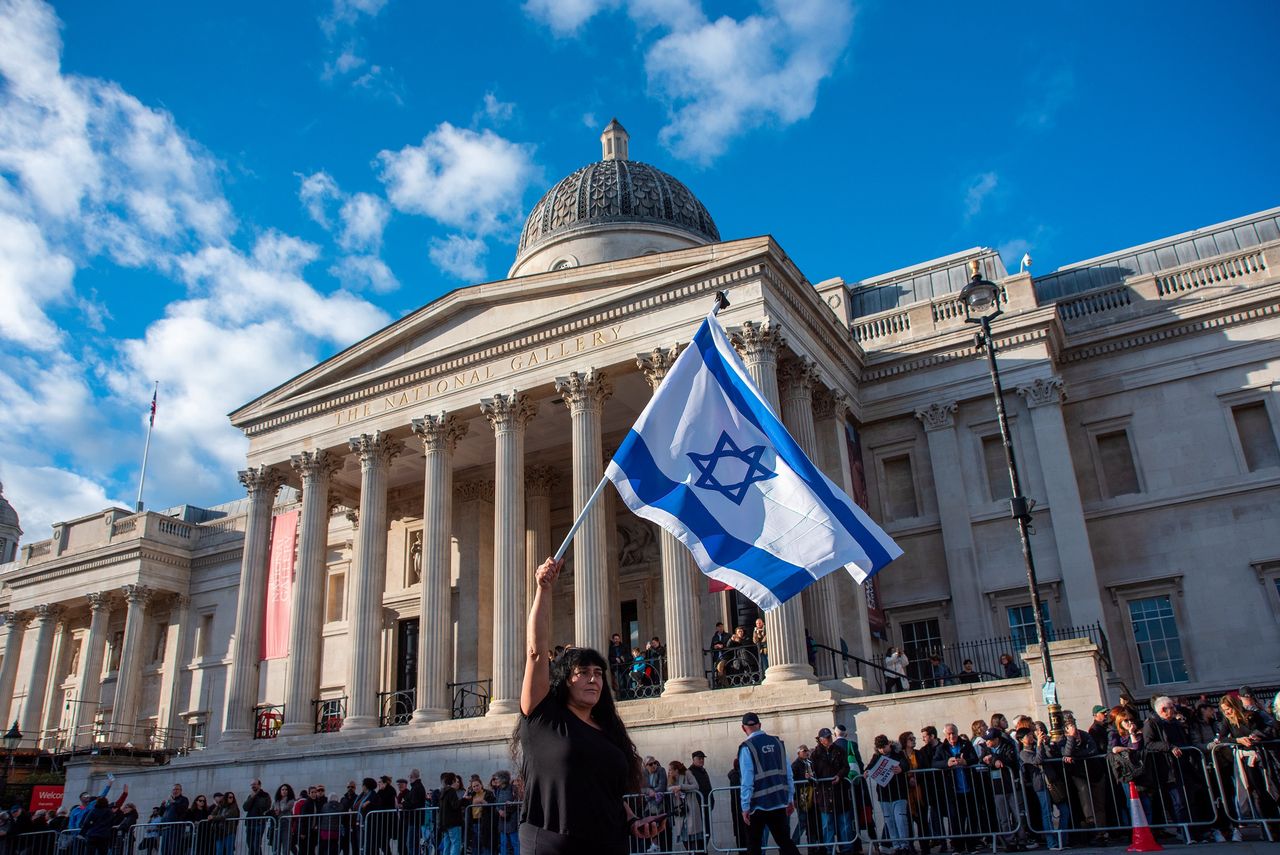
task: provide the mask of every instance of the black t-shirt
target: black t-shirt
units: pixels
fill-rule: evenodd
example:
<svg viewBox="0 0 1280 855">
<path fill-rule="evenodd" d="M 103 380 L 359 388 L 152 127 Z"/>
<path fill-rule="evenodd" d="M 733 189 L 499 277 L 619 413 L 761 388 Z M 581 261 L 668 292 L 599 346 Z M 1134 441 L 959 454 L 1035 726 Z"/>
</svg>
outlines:
<svg viewBox="0 0 1280 855">
<path fill-rule="evenodd" d="M 623 801 L 629 772 L 629 758 L 600 731 L 585 723 L 549 695 L 527 717 L 522 715 L 519 724 L 526 782 L 526 790 L 521 815 L 523 823 L 562 835 L 596 842 L 600 852 L 619 842 L 625 847 L 629 832 Z"/>
</svg>

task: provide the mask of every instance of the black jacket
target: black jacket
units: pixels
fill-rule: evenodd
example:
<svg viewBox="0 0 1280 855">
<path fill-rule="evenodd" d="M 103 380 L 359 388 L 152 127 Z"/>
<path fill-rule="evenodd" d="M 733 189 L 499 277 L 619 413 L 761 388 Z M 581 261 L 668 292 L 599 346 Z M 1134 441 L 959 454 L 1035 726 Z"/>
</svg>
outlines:
<svg viewBox="0 0 1280 855">
<path fill-rule="evenodd" d="M 257 793 L 252 794 L 247 798 L 243 804 L 245 816 L 250 817 L 259 817 L 267 815 L 271 808 L 271 798 L 265 791 L 260 789 Z"/>
<path fill-rule="evenodd" d="M 1143 727 L 1143 743 L 1148 756 L 1148 764 L 1152 765 L 1156 781 L 1170 784 L 1177 783 L 1180 777 L 1177 770 L 1180 765 L 1184 772 L 1191 752 L 1184 753 L 1182 758 L 1175 758 L 1171 753 L 1173 748 L 1192 748 L 1191 737 L 1182 722 L 1176 718 L 1169 720 L 1162 719 L 1156 714 L 1145 720 Z"/>
</svg>

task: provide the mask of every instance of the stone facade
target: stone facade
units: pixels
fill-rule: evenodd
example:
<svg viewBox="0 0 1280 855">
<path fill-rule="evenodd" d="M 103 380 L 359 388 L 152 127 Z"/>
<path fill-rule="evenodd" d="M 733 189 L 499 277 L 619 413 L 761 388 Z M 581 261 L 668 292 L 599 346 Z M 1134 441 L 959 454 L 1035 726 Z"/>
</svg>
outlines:
<svg viewBox="0 0 1280 855">
<path fill-rule="evenodd" d="M 63 523 L 0 570 L 6 629 L 0 673 L 2 720 L 19 719 L 27 744 L 69 753 L 105 742 L 194 747 L 165 770 L 131 772 L 159 794 L 175 776 L 199 790 L 233 783 L 221 776 L 353 776 L 360 768 L 503 766 L 524 662 L 524 617 L 532 568 L 559 543 L 680 345 L 687 342 L 721 290 L 731 303 L 720 315 L 757 383 L 805 450 L 907 550 L 879 577 L 876 603 L 841 573 L 768 615 L 770 663 L 762 686 L 709 691 L 703 648 L 715 623 L 744 617 L 729 594 L 711 594 L 680 546 L 613 500 L 597 504 L 576 539 L 554 603 L 554 633 L 567 643 L 603 646 L 611 632 L 666 640 L 669 678 L 661 697 L 622 703 L 643 752 L 680 756 L 707 749 L 714 775 L 725 771 L 743 707 L 757 708 L 788 739 L 805 740 L 834 718 L 855 725 L 860 737 L 958 719 L 998 699 L 1008 713 L 1033 708 L 1039 675 L 890 702 L 874 697 L 874 673 L 851 678 L 808 664 L 804 635 L 875 662 L 890 643 L 920 651 L 1011 634 L 1026 641 L 1024 565 L 1009 512 L 990 381 L 957 297 L 956 268 L 975 258 L 1003 290 L 1006 312 L 994 326 L 1017 454 L 1035 511 L 1033 544 L 1049 619 L 1056 630 L 1097 624 L 1096 644 L 1064 642 L 1057 676 L 1064 702 L 1083 708 L 1118 689 L 1186 694 L 1275 679 L 1275 658 L 1239 654 L 1241 632 L 1252 651 L 1280 650 L 1280 398 L 1280 239 L 1275 210 L 1226 225 L 1253 228 L 1254 241 L 1127 272 L 1103 258 L 1076 268 L 1109 271 L 1095 287 L 1078 288 L 1081 277 L 1008 275 L 994 251 L 972 251 L 852 285 L 836 278 L 812 285 L 770 237 L 696 244 L 453 291 L 234 412 L 231 420 L 250 440 L 242 499 L 214 509 L 133 514 L 117 509 Z M 273 531 L 298 511 L 286 657 L 262 659 Z M 452 720 L 461 684 L 493 698 L 484 719 Z M 78 782 L 107 771 L 100 759 L 70 762 Z"/>
</svg>

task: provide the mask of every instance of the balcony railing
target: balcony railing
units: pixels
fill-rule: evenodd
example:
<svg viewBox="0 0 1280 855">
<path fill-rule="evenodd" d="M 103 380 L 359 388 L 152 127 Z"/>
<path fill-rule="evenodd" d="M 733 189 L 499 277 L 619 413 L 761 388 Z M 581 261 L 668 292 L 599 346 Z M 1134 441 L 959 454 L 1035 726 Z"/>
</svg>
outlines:
<svg viewBox="0 0 1280 855">
<path fill-rule="evenodd" d="M 483 716 L 487 714 L 491 695 L 491 680 L 485 680 L 446 684 L 452 698 L 451 717 L 455 719 L 460 719 Z"/>
<path fill-rule="evenodd" d="M 667 662 L 665 656 L 650 657 L 642 656 L 639 660 L 612 666 L 613 689 L 617 701 L 659 697 L 665 688 Z"/>
<path fill-rule="evenodd" d="M 332 733 L 340 730 L 345 719 L 347 706 L 347 696 L 337 698 L 319 699 L 313 701 L 315 733 Z"/>
<path fill-rule="evenodd" d="M 283 723 L 285 705 L 259 705 L 254 708 L 254 727 L 253 736 L 255 740 L 276 738 Z"/>
<path fill-rule="evenodd" d="M 711 689 L 731 688 L 756 685 L 762 682 L 764 666 L 758 646 L 753 644 L 740 645 L 703 651 L 706 676 Z"/>
<path fill-rule="evenodd" d="M 401 726 L 411 723 L 413 712 L 416 706 L 416 691 L 412 689 L 398 691 L 378 693 L 379 707 L 379 727 Z"/>
</svg>

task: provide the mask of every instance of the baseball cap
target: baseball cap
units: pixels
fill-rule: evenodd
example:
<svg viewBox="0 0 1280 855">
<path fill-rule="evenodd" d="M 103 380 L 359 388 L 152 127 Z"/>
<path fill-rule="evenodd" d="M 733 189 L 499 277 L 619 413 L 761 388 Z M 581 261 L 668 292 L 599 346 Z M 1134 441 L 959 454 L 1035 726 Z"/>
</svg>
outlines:
<svg viewBox="0 0 1280 855">
<path fill-rule="evenodd" d="M 989 728 L 983 735 L 984 740 L 999 739 L 1002 735 L 1000 730 L 996 728 Z"/>
<path fill-rule="evenodd" d="M 695 750 L 691 755 L 691 757 L 696 758 L 701 758 L 705 759 L 706 757 L 705 753 L 700 750 Z"/>
<path fill-rule="evenodd" d="M 745 726 L 756 726 L 760 725 L 760 720 L 757 714 L 753 712 L 748 712 L 742 716 L 742 724 Z"/>
<path fill-rule="evenodd" d="M 1109 709 L 1106 706 L 1098 704 L 1100 705 L 1095 705 L 1092 709 L 1092 714 L 1095 715 L 1101 712 L 1105 712 Z"/>
<path fill-rule="evenodd" d="M 1237 694 L 1240 696 L 1245 697 L 1253 698 L 1254 694 L 1253 690 L 1249 685 L 1245 685 L 1240 687 Z"/>
<path fill-rule="evenodd" d="M 817 737 L 821 739 L 822 738 L 832 738 L 832 732 L 830 728 L 826 728 L 824 727 L 818 731 Z"/>
</svg>

